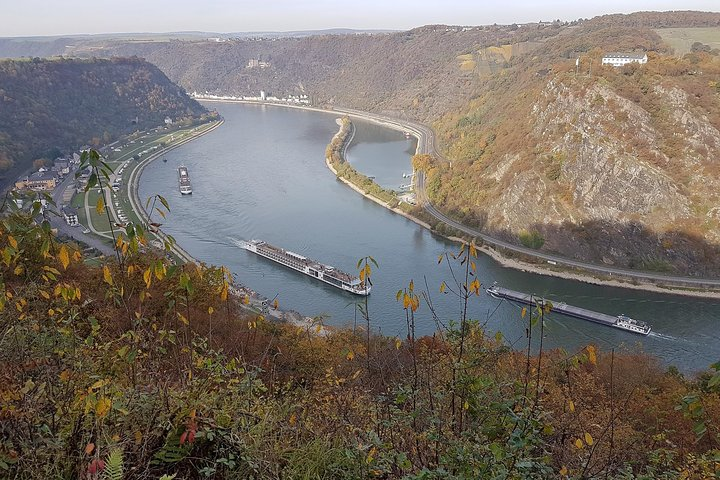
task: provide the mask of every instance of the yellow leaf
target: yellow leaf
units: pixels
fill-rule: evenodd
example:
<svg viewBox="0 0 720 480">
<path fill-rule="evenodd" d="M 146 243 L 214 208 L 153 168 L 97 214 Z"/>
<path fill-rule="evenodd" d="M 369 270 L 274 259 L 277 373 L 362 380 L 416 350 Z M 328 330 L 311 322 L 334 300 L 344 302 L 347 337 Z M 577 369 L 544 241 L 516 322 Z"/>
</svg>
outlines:
<svg viewBox="0 0 720 480">
<path fill-rule="evenodd" d="M 568 403 L 568 405 L 570 412 L 574 412 L 575 410 L 575 406 L 573 401 L 571 399 Z"/>
<path fill-rule="evenodd" d="M 143 276 L 146 286 L 146 288 L 150 288 L 152 277 L 152 272 L 150 268 L 148 268 L 148 269 L 144 271 Z"/>
<path fill-rule="evenodd" d="M 563 466 L 559 472 L 561 476 L 567 476 L 568 472 L 568 470 L 566 466 Z"/>
<path fill-rule="evenodd" d="M 323 328 L 321 324 L 319 324 L 315 326 L 316 333 L 320 333 L 322 331 L 322 327 Z"/>
<path fill-rule="evenodd" d="M 141 430 L 140 432 L 139 430 L 134 433 L 135 442 L 136 444 L 140 444 L 142 441 L 143 436 Z"/>
<path fill-rule="evenodd" d="M 82 258 L 82 254 L 78 251 L 76 249 L 73 254 L 73 259 L 77 262 L 79 262 Z"/>
<path fill-rule="evenodd" d="M 22 265 L 18 265 L 14 270 L 14 274 L 19 276 L 20 275 L 23 273 L 24 269 Z"/>
<path fill-rule="evenodd" d="M 277 299 L 275 299 L 273 303 L 273 308 L 277 310 L 278 309 L 279 303 Z"/>
<path fill-rule="evenodd" d="M 593 445 L 594 440 L 590 433 L 586 432 L 585 433 L 584 435 L 585 443 L 590 446 Z"/>
<path fill-rule="evenodd" d="M 12 248 L 16 249 L 18 248 L 18 244 L 16 240 L 13 236 L 9 235 L 8 236 L 8 242 Z"/>
<path fill-rule="evenodd" d="M 365 279 L 365 270 L 363 269 L 361 269 L 359 273 L 359 279 L 362 281 L 366 280 Z"/>
<path fill-rule="evenodd" d="M 98 401 L 95 408 L 95 413 L 97 417 L 102 418 L 107 415 L 111 408 L 112 404 L 110 399 L 106 397 L 101 397 Z"/>
<path fill-rule="evenodd" d="M 476 248 L 474 244 L 470 244 L 469 248 L 469 252 L 472 257 L 477 257 L 477 252 Z"/>
<path fill-rule="evenodd" d="M 350 349 L 346 355 L 346 359 L 350 361 L 352 361 L 354 358 L 354 352 L 351 350 Z"/>
<path fill-rule="evenodd" d="M 53 309 L 49 309 L 48 311 L 48 315 L 51 317 L 54 316 L 55 312 Z"/>
<path fill-rule="evenodd" d="M 221 295 L 220 296 L 222 301 L 227 301 L 228 295 L 228 284 L 226 283 L 224 283 L 221 291 Z"/>
<path fill-rule="evenodd" d="M 289 419 L 289 423 L 291 426 L 295 425 L 297 421 L 297 417 L 295 413 L 294 413 L 292 414 L 291 414 Z"/>
<path fill-rule="evenodd" d="M 214 308 L 211 306 L 209 306 L 208 309 L 208 314 L 212 315 L 214 312 Z"/>
<path fill-rule="evenodd" d="M 395 341 L 395 345 L 396 349 L 399 349 L 401 347 L 402 343 L 402 341 L 398 338 L 396 338 Z"/>
<path fill-rule="evenodd" d="M 184 325 L 189 325 L 189 322 L 187 318 L 179 312 L 176 312 L 178 317 Z"/>
<path fill-rule="evenodd" d="M 133 265 L 129 265 L 127 268 L 127 273 L 128 275 L 132 275 L 134 272 L 135 267 Z"/>
<path fill-rule="evenodd" d="M 372 463 L 377 452 L 377 449 L 374 447 L 372 447 L 367 456 L 366 462 L 369 464 L 370 463 Z"/>
<path fill-rule="evenodd" d="M 62 245 L 59 252 L 59 259 L 64 269 L 67 269 L 68 265 L 69 265 L 70 261 L 68 250 L 66 246 Z"/>
<path fill-rule="evenodd" d="M 446 283 L 443 281 L 440 287 L 440 293 L 444 293 L 446 289 Z"/>
<path fill-rule="evenodd" d="M 99 197 L 96 206 L 96 212 L 100 215 L 102 215 L 103 214 L 105 210 L 105 206 L 103 197 Z"/>
<path fill-rule="evenodd" d="M 574 445 L 577 447 L 575 448 L 582 449 L 584 446 L 583 442 L 582 440 L 578 438 L 574 443 Z"/>
<path fill-rule="evenodd" d="M 470 409 L 469 408 L 469 402 L 466 400 L 463 405 L 463 409 L 466 410 Z"/>
<path fill-rule="evenodd" d="M 113 285 L 113 281 L 111 273 L 109 268 L 106 264 L 103 268 L 103 275 L 105 283 L 106 283 L 112 286 Z"/>
<path fill-rule="evenodd" d="M 597 362 L 596 351 L 595 347 L 591 345 L 586 346 L 588 353 L 588 360 L 591 364 L 596 365 Z"/>
<path fill-rule="evenodd" d="M 410 306 L 410 300 L 411 302 L 410 296 L 406 293 L 403 298 L 403 308 L 406 309 Z"/>
<path fill-rule="evenodd" d="M 103 379 L 96 381 L 93 385 L 89 387 L 88 392 L 93 392 L 91 391 L 96 390 L 105 386 L 110 383 L 110 380 L 106 379 Z"/>
<path fill-rule="evenodd" d="M 248 295 L 245 295 L 243 299 L 243 303 L 246 305 L 250 303 L 250 299 Z"/>
<path fill-rule="evenodd" d="M 66 382 L 70 379 L 70 371 L 66 369 L 67 370 L 63 370 L 59 375 L 59 379 L 63 382 L 65 383 Z"/>
<path fill-rule="evenodd" d="M 525 318 L 525 317 L 527 313 L 527 308 L 525 307 L 524 306 L 521 310 L 521 317 L 524 318 Z"/>
</svg>

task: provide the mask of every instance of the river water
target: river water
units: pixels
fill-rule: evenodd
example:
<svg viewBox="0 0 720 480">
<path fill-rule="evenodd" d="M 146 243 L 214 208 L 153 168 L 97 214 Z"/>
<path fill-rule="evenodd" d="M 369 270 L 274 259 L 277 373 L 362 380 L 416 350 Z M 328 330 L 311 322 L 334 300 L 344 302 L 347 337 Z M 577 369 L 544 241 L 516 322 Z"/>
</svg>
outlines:
<svg viewBox="0 0 720 480">
<path fill-rule="evenodd" d="M 452 286 L 452 275 L 445 262 L 438 266 L 438 255 L 459 250 L 458 246 L 364 198 L 337 180 L 324 164 L 324 149 L 338 129 L 336 115 L 271 106 L 211 103 L 225 118 L 224 126 L 165 155 L 168 162 L 156 161 L 146 168 L 140 180 L 140 199 L 159 193 L 169 200 L 171 211 L 163 227 L 192 255 L 203 262 L 230 267 L 239 281 L 269 298 L 277 298 L 281 308 L 296 310 L 308 316 L 324 316 L 328 325 L 351 325 L 361 321 L 354 303 L 363 300 L 238 248 L 233 239 L 260 239 L 354 274 L 358 259 L 370 254 L 380 265 L 372 274 L 373 289 L 368 301 L 372 327 L 386 335 L 406 337 L 405 314 L 395 295 L 413 279 L 417 290 L 427 283 L 439 321 L 446 323 L 458 319 L 463 306 L 453 294 L 438 292 L 443 280 Z M 545 346 L 573 350 L 593 342 L 602 349 L 643 350 L 659 357 L 665 365 L 675 365 L 685 371 L 697 371 L 720 359 L 719 302 L 593 285 L 507 269 L 483 254 L 477 259 L 478 275 L 484 287 L 493 283 L 615 315 L 622 313 L 651 324 L 654 330 L 648 338 L 579 320 L 552 314 L 546 318 Z M 410 171 L 410 158 L 415 148 L 414 140 L 406 140 L 402 133 L 355 120 L 356 134 L 348 153 L 349 161 L 360 171 L 375 178 L 384 187 L 396 189 L 410 181 L 402 176 Z M 489 335 L 501 332 L 508 343 L 521 349 L 526 340 L 519 306 L 482 295 L 470 301 L 469 315 L 485 324 Z M 417 333 L 431 334 L 438 326 L 424 303 L 417 312 Z M 193 185 L 192 196 L 180 196 L 177 184 L 177 166 L 187 165 Z"/>
</svg>

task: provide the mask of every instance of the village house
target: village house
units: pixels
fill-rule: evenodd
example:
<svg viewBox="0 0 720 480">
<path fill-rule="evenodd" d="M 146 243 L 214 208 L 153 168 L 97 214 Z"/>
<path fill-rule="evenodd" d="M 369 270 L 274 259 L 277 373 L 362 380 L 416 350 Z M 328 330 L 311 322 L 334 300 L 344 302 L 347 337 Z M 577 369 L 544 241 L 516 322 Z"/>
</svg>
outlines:
<svg viewBox="0 0 720 480">
<path fill-rule="evenodd" d="M 603 56 L 602 61 L 602 65 L 610 65 L 614 67 L 620 67 L 630 63 L 646 64 L 648 60 L 647 54 L 643 53 L 609 53 Z"/>
<path fill-rule="evenodd" d="M 68 206 L 64 206 L 61 208 L 64 219 L 69 226 L 75 226 L 79 225 L 78 219 L 78 215 L 77 210 Z"/>
<path fill-rule="evenodd" d="M 19 190 L 50 191 L 54 189 L 57 184 L 57 179 L 56 172 L 41 170 L 34 173 L 27 177 L 17 180 L 14 187 Z"/>
</svg>

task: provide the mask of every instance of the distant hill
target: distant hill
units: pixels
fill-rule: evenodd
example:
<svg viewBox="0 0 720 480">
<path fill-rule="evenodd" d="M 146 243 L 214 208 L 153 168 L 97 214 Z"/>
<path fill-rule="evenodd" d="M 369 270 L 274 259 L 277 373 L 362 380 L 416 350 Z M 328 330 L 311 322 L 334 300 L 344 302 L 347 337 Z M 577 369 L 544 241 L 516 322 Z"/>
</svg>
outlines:
<svg viewBox="0 0 720 480">
<path fill-rule="evenodd" d="M 720 28 L 720 13 L 681 11 L 607 15 L 588 20 L 474 27 L 430 25 L 403 32 L 369 35 L 323 35 L 290 38 L 177 41 L 142 41 L 96 40 L 78 44 L 63 53 L 86 56 L 141 56 L 157 66 L 188 91 L 257 96 L 261 89 L 276 95 L 306 93 L 320 106 L 342 105 L 425 122 L 435 128 L 442 153 L 451 161 L 430 166 L 430 193 L 435 204 L 459 218 L 517 243 L 528 243 L 582 259 L 640 268 L 699 274 L 720 274 L 720 200 L 715 161 L 720 153 L 720 60 L 710 30 Z M 648 65 L 614 69 L 600 66 L 602 54 L 613 51 L 648 53 Z M 662 40 L 669 28 L 680 43 Z M 685 57 L 677 45 L 688 45 Z"/>
<path fill-rule="evenodd" d="M 27 168 L 34 159 L 45 156 L 49 158 L 60 152 L 69 152 L 83 145 L 107 143 L 124 134 L 161 125 L 166 116 L 176 119 L 202 115 L 206 110 L 166 77 L 157 67 L 139 59 L 116 59 L 109 60 L 94 59 L 90 60 L 44 60 L 0 61 L 0 169 L 0 175 L 6 176 L 5 183 L 12 180 L 12 175 Z"/>
</svg>

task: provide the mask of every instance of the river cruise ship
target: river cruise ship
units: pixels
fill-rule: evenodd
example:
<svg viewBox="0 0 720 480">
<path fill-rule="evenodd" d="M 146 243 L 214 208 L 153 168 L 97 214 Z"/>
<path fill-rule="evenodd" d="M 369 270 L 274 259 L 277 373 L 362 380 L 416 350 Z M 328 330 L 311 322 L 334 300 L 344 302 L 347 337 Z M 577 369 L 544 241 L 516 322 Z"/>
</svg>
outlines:
<svg viewBox="0 0 720 480">
<path fill-rule="evenodd" d="M 331 266 L 322 264 L 316 261 L 295 253 L 269 244 L 261 240 L 255 240 L 247 241 L 235 240 L 236 244 L 242 248 L 302 273 L 340 289 L 355 294 L 364 296 L 369 295 L 371 287 L 357 277 L 352 276 Z"/>
<path fill-rule="evenodd" d="M 188 170 L 185 166 L 179 166 L 178 169 L 178 175 L 179 187 L 180 193 L 184 195 L 188 194 L 192 194 L 192 187 L 190 181 Z"/>
</svg>

